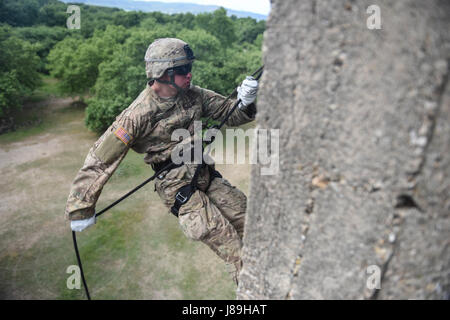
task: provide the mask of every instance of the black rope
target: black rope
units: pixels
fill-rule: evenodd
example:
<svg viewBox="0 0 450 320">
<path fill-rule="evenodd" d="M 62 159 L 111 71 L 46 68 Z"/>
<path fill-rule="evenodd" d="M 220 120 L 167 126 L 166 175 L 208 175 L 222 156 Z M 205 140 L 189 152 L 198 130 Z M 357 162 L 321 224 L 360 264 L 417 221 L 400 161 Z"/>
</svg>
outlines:
<svg viewBox="0 0 450 320">
<path fill-rule="evenodd" d="M 129 196 L 137 191 L 155 178 L 163 172 L 172 168 L 177 165 L 173 163 L 170 163 L 162 169 L 157 172 L 151 177 L 142 183 L 126 194 L 117 200 L 107 207 L 103 209 L 94 216 L 98 217 L 99 216 L 119 203 Z"/>
<path fill-rule="evenodd" d="M 76 236 L 76 232 L 74 231 L 72 231 L 72 236 L 75 250 L 78 263 L 80 271 L 81 276 L 85 290 L 88 300 L 91 300 L 89 292 L 84 275 L 84 274 L 80 257 L 77 244 Z"/>
</svg>

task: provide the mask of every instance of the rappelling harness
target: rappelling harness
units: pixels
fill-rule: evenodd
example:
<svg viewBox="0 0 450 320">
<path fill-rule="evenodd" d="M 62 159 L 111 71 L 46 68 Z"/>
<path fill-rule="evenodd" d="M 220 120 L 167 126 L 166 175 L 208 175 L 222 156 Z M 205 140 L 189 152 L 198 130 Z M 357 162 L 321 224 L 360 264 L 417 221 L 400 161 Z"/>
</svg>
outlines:
<svg viewBox="0 0 450 320">
<path fill-rule="evenodd" d="M 175 197 L 175 201 L 171 209 L 171 213 L 178 217 L 179 210 L 181 206 L 188 202 L 193 193 L 197 190 L 197 181 L 201 170 L 207 166 L 210 174 L 210 182 L 217 177 L 222 177 L 218 171 L 209 166 L 202 160 L 201 163 L 197 167 L 190 183 L 178 189 Z M 94 217 L 98 217 L 102 214 L 116 205 L 157 177 L 163 178 L 168 171 L 185 164 L 182 162 L 178 164 L 173 163 L 170 158 L 167 161 L 152 165 L 155 172 L 154 175 L 149 178 L 120 198 L 94 215 Z M 72 231 L 73 242 L 82 280 L 88 300 L 91 300 L 84 274 L 77 244 L 76 236 L 76 232 Z M 206 129 L 215 129 L 220 130 L 235 110 L 239 105 L 241 101 L 239 98 L 229 112 L 218 125 L 212 125 L 208 127 L 208 123 L 211 118 L 211 115 L 206 121 L 207 124 Z M 264 66 L 262 66 L 257 70 L 252 75 L 257 80 L 261 77 Z M 204 152 L 205 148 L 211 144 L 214 140 L 214 135 L 210 141 L 204 142 L 202 145 L 202 155 Z M 235 88 L 233 92 L 225 99 L 221 106 L 221 107 L 230 99 L 232 95 L 236 93 L 237 88 Z M 210 149 L 208 148 L 206 155 Z"/>
</svg>

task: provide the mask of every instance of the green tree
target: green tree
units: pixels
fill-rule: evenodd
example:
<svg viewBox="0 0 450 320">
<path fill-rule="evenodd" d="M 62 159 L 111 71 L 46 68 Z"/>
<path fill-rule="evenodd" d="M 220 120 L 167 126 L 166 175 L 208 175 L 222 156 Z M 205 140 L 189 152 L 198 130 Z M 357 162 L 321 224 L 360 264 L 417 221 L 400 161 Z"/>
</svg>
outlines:
<svg viewBox="0 0 450 320">
<path fill-rule="evenodd" d="M 48 56 L 48 67 L 54 77 L 61 79 L 60 86 L 61 90 L 70 94 L 83 93 L 91 88 L 95 84 L 98 74 L 98 68 L 101 62 L 111 59 L 115 51 L 118 50 L 129 34 L 127 30 L 121 26 L 108 26 L 105 31 L 96 31 L 93 37 L 87 40 L 83 40 L 79 38 L 69 37 L 58 43 L 51 51 Z"/>
<path fill-rule="evenodd" d="M 261 64 L 261 50 L 253 45 L 246 45 L 244 46 L 236 46 L 226 49 L 221 59 L 210 61 L 196 61 L 194 64 L 193 81 L 200 86 L 215 91 L 224 95 L 228 95 L 245 77 L 258 68 Z"/>
<path fill-rule="evenodd" d="M 43 6 L 39 8 L 38 12 L 37 23 L 43 24 L 49 26 L 54 26 L 65 27 L 67 18 L 69 16 L 66 12 L 67 8 L 67 4 L 55 0 L 51 0 Z"/>
<path fill-rule="evenodd" d="M 220 42 L 224 48 L 229 46 L 236 41 L 235 27 L 232 20 L 228 17 L 224 8 L 220 8 L 211 13 L 207 13 L 197 14 L 195 22 L 198 27 L 203 29 L 207 31 L 216 37 Z"/>
<path fill-rule="evenodd" d="M 47 62 L 47 57 L 50 51 L 55 45 L 55 44 L 63 39 L 70 34 L 70 30 L 66 28 L 60 27 L 51 27 L 40 25 L 39 26 L 29 27 L 22 27 L 12 28 L 12 35 L 29 42 L 35 46 L 37 54 L 40 58 L 39 68 L 39 72 L 44 73 L 48 73 L 48 70 L 46 66 Z"/>
<path fill-rule="evenodd" d="M 51 75 L 61 80 L 60 84 L 60 88 L 63 92 L 70 93 L 81 93 L 90 88 L 95 82 L 98 71 L 97 69 L 98 65 L 101 61 L 98 53 L 92 44 L 76 38 L 69 37 L 56 44 L 54 48 L 50 52 L 48 56 L 49 65 L 48 66 Z"/>
<path fill-rule="evenodd" d="M 146 82 L 145 71 L 142 65 L 137 65 L 130 56 L 126 54 L 123 50 L 119 50 L 114 54 L 113 58 L 100 64 L 99 69 L 99 75 L 94 87 L 94 92 L 97 98 L 105 99 L 110 98 L 115 95 L 121 95 L 125 97 L 135 98 L 144 87 Z"/>
<path fill-rule="evenodd" d="M 87 39 L 92 37 L 95 31 L 104 31 L 108 25 L 113 25 L 112 21 L 111 21 L 116 12 L 124 11 L 123 10 L 116 8 L 99 7 L 81 4 L 80 9 L 82 17 L 81 20 L 81 28 L 78 30 L 72 30 L 73 33 L 80 33 L 83 37 Z"/>
<path fill-rule="evenodd" d="M 189 44 L 192 49 L 197 60 L 206 61 L 212 61 L 222 58 L 220 57 L 222 48 L 219 40 L 214 36 L 206 31 L 202 29 L 196 29 L 192 30 L 184 29 L 176 34 L 176 37 L 185 41 Z"/>
<path fill-rule="evenodd" d="M 195 23 L 195 15 L 191 13 L 186 13 L 182 14 L 176 14 L 172 15 L 172 19 L 177 23 L 181 25 L 185 28 L 191 29 L 194 27 Z"/>
<path fill-rule="evenodd" d="M 88 100 L 88 107 L 86 108 L 86 112 L 85 123 L 88 128 L 92 130 L 100 133 L 106 130 L 110 124 L 114 121 L 115 117 L 130 104 L 133 100 L 132 98 L 128 98 L 121 95 L 115 95 L 106 99 L 102 99 L 95 97 Z"/>
<path fill-rule="evenodd" d="M 262 20 L 258 22 L 252 18 L 249 17 L 245 18 L 235 19 L 236 30 L 237 42 L 240 43 L 246 43 L 244 42 L 250 43 L 254 42 L 258 36 L 264 32 L 265 28 L 265 22 L 266 21 Z"/>
<path fill-rule="evenodd" d="M 158 24 L 166 24 L 169 20 L 170 19 L 169 15 L 159 12 L 155 11 L 153 12 L 148 13 L 148 17 L 153 18 L 155 19 Z"/>
<path fill-rule="evenodd" d="M 133 11 L 129 12 L 121 11 L 119 11 L 113 14 L 112 21 L 114 25 L 121 25 L 125 27 L 132 27 L 138 25 L 143 15 L 142 12 L 137 12 Z"/>
<path fill-rule="evenodd" d="M 146 81 L 145 74 L 142 65 L 137 67 L 132 58 L 123 51 L 119 50 L 114 55 L 112 60 L 101 63 L 99 67 L 99 74 L 94 89 L 94 98 L 88 100 L 88 106 L 86 110 L 86 124 L 91 130 L 98 131 L 103 131 L 114 121 L 115 117 L 131 103 L 145 86 Z"/>
<path fill-rule="evenodd" d="M 40 78 L 37 71 L 39 63 L 39 57 L 37 56 L 35 47 L 29 43 L 11 35 L 11 28 L 6 26 L 0 27 L 0 116 L 3 116 L 15 108 L 19 108 L 26 96 L 31 94 L 34 89 L 40 82 Z"/>
<path fill-rule="evenodd" d="M 12 26 L 30 26 L 36 23 L 38 16 L 38 11 L 41 3 L 36 0 L 2 0 L 0 3 L 0 23 L 3 22 L 8 24 Z"/>
</svg>

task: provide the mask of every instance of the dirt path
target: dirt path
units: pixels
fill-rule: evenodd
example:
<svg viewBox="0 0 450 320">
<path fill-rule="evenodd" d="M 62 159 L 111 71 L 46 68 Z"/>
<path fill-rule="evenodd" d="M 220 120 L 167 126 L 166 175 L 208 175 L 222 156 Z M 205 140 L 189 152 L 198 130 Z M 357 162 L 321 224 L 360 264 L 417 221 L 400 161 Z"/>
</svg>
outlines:
<svg viewBox="0 0 450 320">
<path fill-rule="evenodd" d="M 0 170 L 12 165 L 15 166 L 43 158 L 52 156 L 59 152 L 63 148 L 65 143 L 67 143 L 67 137 L 61 136 L 56 137 L 49 133 L 30 138 L 24 141 L 13 143 L 3 148 L 0 145 Z"/>
</svg>

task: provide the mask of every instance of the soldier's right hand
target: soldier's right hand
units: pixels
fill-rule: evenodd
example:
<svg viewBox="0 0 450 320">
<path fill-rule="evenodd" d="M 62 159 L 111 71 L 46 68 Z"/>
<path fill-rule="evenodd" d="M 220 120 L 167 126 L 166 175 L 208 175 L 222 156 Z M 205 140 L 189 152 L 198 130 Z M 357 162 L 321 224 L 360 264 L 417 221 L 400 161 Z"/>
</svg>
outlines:
<svg viewBox="0 0 450 320">
<path fill-rule="evenodd" d="M 258 89 L 258 81 L 254 78 L 251 76 L 247 76 L 243 81 L 241 85 L 237 88 L 238 95 L 237 96 L 238 100 L 240 100 L 239 109 L 246 109 L 244 108 L 252 103 L 253 103 L 256 98 L 257 93 Z"/>
<path fill-rule="evenodd" d="M 79 220 L 75 220 L 71 221 L 71 227 L 72 231 L 80 232 L 92 225 L 96 223 L 96 217 L 95 215 L 92 217 L 87 219 Z"/>
</svg>

